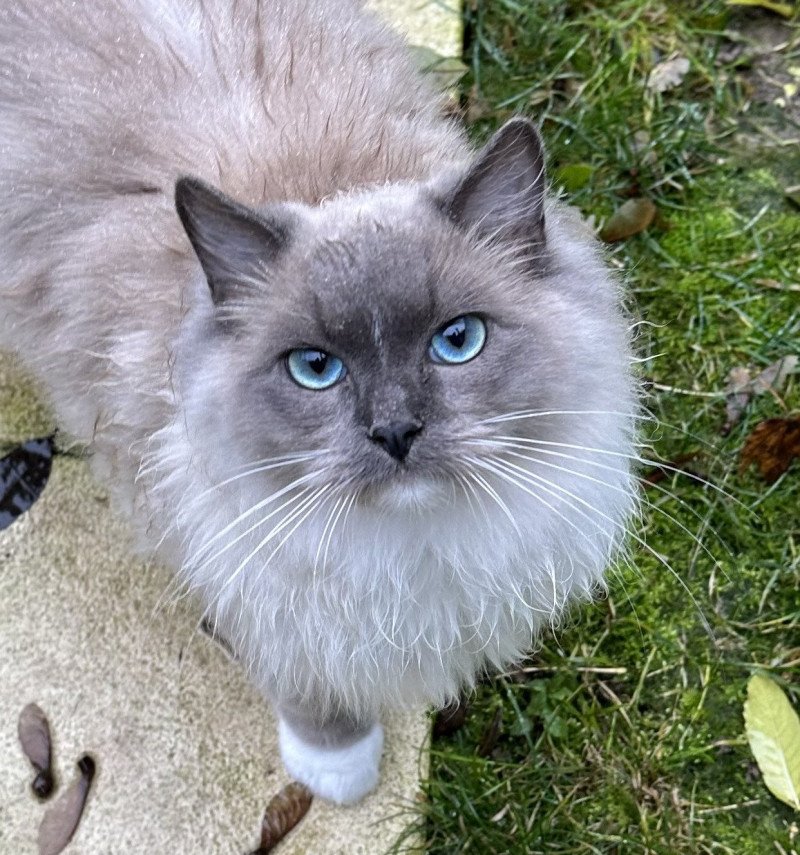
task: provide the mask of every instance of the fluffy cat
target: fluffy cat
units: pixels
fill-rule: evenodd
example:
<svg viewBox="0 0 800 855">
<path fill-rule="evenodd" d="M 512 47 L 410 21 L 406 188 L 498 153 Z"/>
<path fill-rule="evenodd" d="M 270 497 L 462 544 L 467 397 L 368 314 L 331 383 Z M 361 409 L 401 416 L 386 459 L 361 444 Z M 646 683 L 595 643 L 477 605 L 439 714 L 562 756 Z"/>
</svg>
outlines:
<svg viewBox="0 0 800 855">
<path fill-rule="evenodd" d="M 63 428 L 90 446 L 94 465 L 146 548 L 174 567 L 279 712 L 281 753 L 289 771 L 318 794 L 342 803 L 357 800 L 376 785 L 382 741 L 380 712 L 388 706 L 445 703 L 487 667 L 503 666 L 526 653 L 539 627 L 557 621 L 568 603 L 596 591 L 635 501 L 630 471 L 635 411 L 628 329 L 617 290 L 589 233 L 569 211 L 546 195 L 541 139 L 529 121 L 513 118 L 476 154 L 413 66 L 401 41 L 353 0 L 110 0 L 77 6 L 66 0 L 6 0 L 0 14 L 0 344 L 15 351 L 46 387 Z"/>
</svg>

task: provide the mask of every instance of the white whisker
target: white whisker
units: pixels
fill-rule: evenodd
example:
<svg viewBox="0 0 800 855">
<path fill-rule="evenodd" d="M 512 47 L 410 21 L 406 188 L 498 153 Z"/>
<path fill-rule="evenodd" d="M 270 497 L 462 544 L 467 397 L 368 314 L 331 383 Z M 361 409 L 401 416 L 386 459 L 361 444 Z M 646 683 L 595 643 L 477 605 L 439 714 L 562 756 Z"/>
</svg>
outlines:
<svg viewBox="0 0 800 855">
<path fill-rule="evenodd" d="M 635 424 L 647 422 L 659 427 L 673 431 L 692 439 L 717 453 L 717 447 L 705 438 L 689 430 L 662 420 L 646 408 L 642 408 L 636 412 L 629 412 L 606 410 L 550 410 L 546 411 L 522 410 L 505 413 L 476 423 L 480 426 L 540 417 L 563 415 L 610 415 L 624 418 Z M 633 438 L 633 444 L 642 447 L 650 447 L 649 443 Z"/>
<path fill-rule="evenodd" d="M 199 564 L 192 567 L 192 572 L 196 572 L 201 569 L 211 564 L 223 555 L 245 537 L 262 526 L 269 520 L 285 509 L 296 505 L 307 497 L 315 489 L 312 487 L 304 487 L 298 494 L 291 496 L 287 500 L 264 516 L 235 538 L 225 543 L 226 544 L 211 556 L 207 557 Z M 213 577 L 216 579 L 220 571 Z"/>
<path fill-rule="evenodd" d="M 271 541 L 276 537 L 289 525 L 309 508 L 316 510 L 314 504 L 318 498 L 330 489 L 332 485 L 326 484 L 315 489 L 311 494 L 301 501 L 297 505 L 290 513 L 285 516 L 279 524 L 273 527 L 270 531 L 251 551 L 245 559 L 243 559 L 222 585 L 217 595 L 218 600 L 221 595 L 235 580 L 259 552 Z M 215 582 L 224 570 L 224 568 L 216 573 L 212 581 Z M 289 536 L 296 530 L 296 526 L 289 531 Z M 278 549 L 285 543 L 286 538 L 280 542 Z M 300 523 L 308 516 L 301 516 Z M 275 554 L 276 550 L 271 553 L 270 558 Z"/>
<path fill-rule="evenodd" d="M 273 462 L 266 465 L 261 465 L 228 478 L 214 485 L 199 493 L 200 499 L 226 485 L 246 477 L 279 468 L 283 468 L 311 460 L 320 455 L 309 455 L 297 456 L 292 458 Z"/>
<path fill-rule="evenodd" d="M 263 563 L 260 569 L 262 573 L 266 567 L 299 527 L 308 517 L 322 509 L 335 494 L 330 494 L 324 497 L 319 505 L 314 503 L 327 491 L 330 485 L 324 487 L 319 489 L 312 503 L 307 510 L 287 533 L 269 555 Z"/>
<path fill-rule="evenodd" d="M 463 493 L 473 516 L 477 516 L 477 511 L 473 501 L 473 496 L 476 502 L 480 505 L 479 497 L 474 487 L 464 473 L 456 472 L 454 475 L 456 483 L 461 486 Z M 481 504 L 481 508 L 485 511 Z"/>
<path fill-rule="evenodd" d="M 543 504 L 585 539 L 594 547 L 595 543 L 576 523 L 565 516 L 537 492 L 521 483 L 519 478 L 500 468 L 498 464 L 510 465 L 498 457 L 494 455 L 489 458 L 476 459 L 476 464 L 492 472 L 533 497 Z M 568 507 L 573 507 L 560 496 L 555 496 Z M 613 541 L 613 537 L 598 527 L 595 520 L 596 527 Z"/>
<path fill-rule="evenodd" d="M 563 472 L 589 481 L 631 498 L 636 498 L 636 493 L 621 486 L 573 469 L 568 468 L 534 456 L 522 454 L 514 451 L 508 450 L 506 454 Z M 654 511 L 660 514 L 690 537 L 715 565 L 719 566 L 718 560 L 700 538 L 672 514 L 649 501 L 645 502 Z M 689 508 L 700 519 L 701 523 L 706 524 L 706 520 L 693 509 Z M 671 496 L 674 495 L 669 491 L 665 491 Z M 709 525 L 709 530 L 716 533 Z"/>
<path fill-rule="evenodd" d="M 542 476 L 505 461 L 497 461 L 534 479 L 541 484 L 547 485 L 557 491 L 573 499 L 610 523 L 622 533 L 630 536 L 662 564 L 674 577 L 681 586 L 695 607 L 708 634 L 713 638 L 713 632 L 698 602 L 685 582 L 668 561 L 647 544 L 645 540 L 634 532 L 626 529 L 623 524 L 604 513 L 576 494 Z M 585 517 L 599 527 L 599 525 L 586 514 L 581 513 L 580 509 L 571 504 L 570 507 Z"/>
<path fill-rule="evenodd" d="M 523 410 L 507 413 L 478 421 L 477 425 L 488 425 L 533 418 L 564 415 L 612 415 L 630 419 L 632 421 L 640 421 L 644 420 L 653 421 L 658 421 L 650 416 L 635 413 L 606 410 L 554 410 L 542 411 Z"/>
<path fill-rule="evenodd" d="M 518 537 L 522 540 L 522 536 L 517 523 L 513 515 L 505 503 L 499 495 L 484 478 L 474 471 L 467 471 L 467 476 L 472 478 L 493 500 L 501 509 L 511 523 Z M 477 458 L 467 458 L 466 462 L 477 465 Z"/>
<path fill-rule="evenodd" d="M 352 495 L 349 503 L 344 513 L 341 525 L 341 531 L 343 535 L 347 526 L 347 522 L 350 514 L 357 501 L 359 493 L 356 489 Z M 325 553 L 323 557 L 323 567 L 327 565 L 327 556 L 330 543 L 330 539 L 326 546 Z"/>
<path fill-rule="evenodd" d="M 602 448 L 569 443 L 504 435 L 495 437 L 495 439 L 505 441 L 520 442 L 528 445 L 566 448 L 596 454 L 603 454 L 613 457 L 631 460 L 646 465 L 658 467 L 666 470 L 685 475 L 711 489 L 716 491 L 752 514 L 754 512 L 734 496 L 717 485 L 693 473 L 689 475 L 677 467 L 652 459 Z"/>
<path fill-rule="evenodd" d="M 486 439 L 488 440 L 470 440 L 469 444 L 476 444 L 496 450 L 503 449 L 516 449 L 529 452 L 535 449 L 536 455 L 545 455 L 549 457 L 556 457 L 618 474 L 621 468 L 589 458 L 543 448 L 532 449 L 523 443 Z M 692 515 L 702 523 L 716 538 L 719 544 L 733 558 L 732 549 L 714 527 L 709 525 L 707 519 L 673 491 L 657 483 L 647 483 L 647 489 L 651 488 L 679 503 L 684 510 Z M 675 522 L 678 526 L 682 527 L 676 518 L 653 503 L 644 492 L 636 494 L 643 503 Z M 522 454 L 520 458 L 534 460 L 545 465 L 543 460 Z M 582 474 L 575 470 L 565 469 L 564 471 L 578 475 Z M 598 482 L 610 486 L 608 482 L 600 481 Z"/>
<path fill-rule="evenodd" d="M 243 521 L 268 505 L 300 486 L 320 477 L 327 470 L 323 469 L 305 475 L 291 482 L 249 508 L 220 530 L 202 545 L 187 563 L 192 563 L 198 560 L 210 547 Z M 230 543 L 237 542 L 245 535 L 262 523 L 258 522 Z M 266 519 L 270 518 L 274 514 L 270 514 Z"/>
<path fill-rule="evenodd" d="M 337 515 L 329 532 L 323 556 L 322 568 L 324 572 L 328 562 L 328 556 L 334 532 L 342 511 L 340 511 Z M 344 518 L 343 517 L 342 531 L 344 531 L 347 517 L 357 497 L 355 490 L 352 494 L 346 507 Z M 342 505 L 342 510 L 344 510 L 346 506 Z"/>
<path fill-rule="evenodd" d="M 314 556 L 313 567 L 313 576 L 316 581 L 319 559 L 322 552 L 328 530 L 333 527 L 333 523 L 334 517 L 338 518 L 338 515 L 344 507 L 347 501 L 347 496 L 339 496 L 335 501 L 329 513 L 320 536 L 318 546 Z M 325 565 L 323 563 L 323 571 Z"/>
<path fill-rule="evenodd" d="M 291 461 L 292 460 L 298 460 L 303 461 L 320 457 L 330 453 L 330 449 L 325 448 L 313 450 L 288 452 L 282 454 L 260 459 L 235 467 L 234 470 L 260 466 L 266 464 L 283 460 Z"/>
</svg>

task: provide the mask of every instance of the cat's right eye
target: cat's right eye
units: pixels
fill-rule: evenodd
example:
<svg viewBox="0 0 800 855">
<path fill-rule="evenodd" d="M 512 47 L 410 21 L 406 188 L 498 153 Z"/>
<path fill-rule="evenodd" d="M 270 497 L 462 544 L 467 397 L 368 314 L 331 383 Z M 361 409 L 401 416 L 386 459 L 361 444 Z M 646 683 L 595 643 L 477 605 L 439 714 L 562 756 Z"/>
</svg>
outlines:
<svg viewBox="0 0 800 855">
<path fill-rule="evenodd" d="M 475 315 L 464 315 L 450 321 L 439 330 L 431 339 L 429 350 L 429 355 L 434 362 L 454 365 L 468 362 L 477 356 L 482 350 L 486 340 L 486 326 L 483 320 Z"/>
<path fill-rule="evenodd" d="M 337 383 L 346 375 L 346 367 L 340 359 L 324 351 L 311 348 L 303 348 L 290 351 L 286 359 L 287 370 L 290 376 L 298 385 L 311 390 L 321 390 L 329 388 Z"/>
</svg>

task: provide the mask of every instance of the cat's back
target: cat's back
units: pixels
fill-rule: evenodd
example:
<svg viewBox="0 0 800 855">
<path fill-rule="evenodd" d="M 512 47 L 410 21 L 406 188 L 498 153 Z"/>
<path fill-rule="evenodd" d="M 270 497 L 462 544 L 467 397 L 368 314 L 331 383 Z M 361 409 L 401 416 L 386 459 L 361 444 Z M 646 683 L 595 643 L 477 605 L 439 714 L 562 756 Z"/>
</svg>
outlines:
<svg viewBox="0 0 800 855">
<path fill-rule="evenodd" d="M 117 194 L 147 185 L 170 195 L 176 174 L 191 172 L 251 205 L 277 198 L 316 202 L 343 189 L 385 181 L 421 177 L 431 165 L 458 150 L 457 135 L 440 121 L 438 100 L 414 70 L 399 39 L 352 0 L 176 0 L 109 0 L 77 6 L 65 0 L 12 0 L 0 9 L 0 135 L 11 173 L 19 161 L 52 188 L 67 184 L 77 191 Z"/>
</svg>

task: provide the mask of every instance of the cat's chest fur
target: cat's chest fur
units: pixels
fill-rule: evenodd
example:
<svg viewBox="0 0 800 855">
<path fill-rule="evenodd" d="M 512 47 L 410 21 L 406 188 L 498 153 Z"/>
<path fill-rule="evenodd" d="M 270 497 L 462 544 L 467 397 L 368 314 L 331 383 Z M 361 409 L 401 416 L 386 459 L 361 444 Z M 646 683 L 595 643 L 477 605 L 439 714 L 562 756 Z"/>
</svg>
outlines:
<svg viewBox="0 0 800 855">
<path fill-rule="evenodd" d="M 183 565 L 183 579 L 209 603 L 209 616 L 231 637 L 257 683 L 270 695 L 310 694 L 321 704 L 341 705 L 371 716 L 382 708 L 428 702 L 444 704 L 483 667 L 497 667 L 524 654 L 539 628 L 558 620 L 569 600 L 592 595 L 598 583 L 598 569 L 606 563 L 622 533 L 618 520 L 629 502 L 623 472 L 615 493 L 581 494 L 588 508 L 605 501 L 601 515 L 593 517 L 576 502 L 558 506 L 558 497 L 544 503 L 534 494 L 518 496 L 513 484 L 499 482 L 492 489 L 497 501 L 488 501 L 466 483 L 460 486 L 437 484 L 422 479 L 364 497 L 350 492 L 287 486 L 285 480 L 270 481 L 268 475 L 250 486 L 239 470 L 228 483 L 196 465 L 196 450 L 188 440 L 183 422 L 175 421 L 155 442 L 150 465 L 162 470 L 152 500 L 159 506 L 178 510 L 168 521 L 162 549 Z M 587 520 L 603 537 L 586 536 Z M 571 488 L 581 490 L 581 475 L 575 475 Z"/>
</svg>

